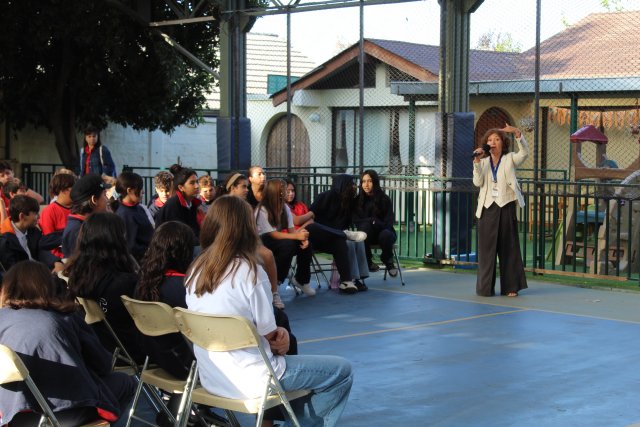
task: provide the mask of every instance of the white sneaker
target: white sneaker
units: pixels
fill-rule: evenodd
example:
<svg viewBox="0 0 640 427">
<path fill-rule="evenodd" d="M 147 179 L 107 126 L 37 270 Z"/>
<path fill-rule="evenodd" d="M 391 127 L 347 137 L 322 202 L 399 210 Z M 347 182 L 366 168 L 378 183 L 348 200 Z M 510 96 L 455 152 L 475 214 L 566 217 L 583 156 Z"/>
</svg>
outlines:
<svg viewBox="0 0 640 427">
<path fill-rule="evenodd" d="M 285 308 L 285 306 L 278 292 L 273 292 L 273 306 L 281 310 Z"/>
<path fill-rule="evenodd" d="M 357 287 L 354 283 L 353 281 L 345 281 L 347 282 L 342 282 L 339 284 L 339 288 L 340 292 L 341 292 L 349 294 L 353 294 L 358 292 L 358 288 Z"/>
<path fill-rule="evenodd" d="M 358 231 L 344 230 L 344 232 L 348 240 L 351 240 L 356 242 L 360 242 L 366 240 L 367 236 L 367 234 L 366 233 L 362 231 Z"/>
<path fill-rule="evenodd" d="M 311 297 L 316 295 L 316 291 L 311 287 L 309 283 L 304 284 L 302 285 L 294 278 L 292 278 L 291 282 L 294 287 L 306 295 Z"/>
</svg>

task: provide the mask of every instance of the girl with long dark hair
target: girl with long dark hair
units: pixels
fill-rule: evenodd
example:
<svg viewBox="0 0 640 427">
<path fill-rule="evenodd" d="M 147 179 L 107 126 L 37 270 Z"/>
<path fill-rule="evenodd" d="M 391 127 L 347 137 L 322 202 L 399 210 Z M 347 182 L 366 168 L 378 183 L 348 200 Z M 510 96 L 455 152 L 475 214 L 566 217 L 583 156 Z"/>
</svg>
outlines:
<svg viewBox="0 0 640 427">
<path fill-rule="evenodd" d="M 397 276 L 398 272 L 393 259 L 393 246 L 396 240 L 396 233 L 393 227 L 394 221 L 394 214 L 391 199 L 385 194 L 380 185 L 380 179 L 376 171 L 369 169 L 362 173 L 360 181 L 360 189 L 354 216 L 354 222 L 359 230 L 366 232 L 367 236 L 365 243 L 367 260 L 370 272 L 379 270 L 379 266 L 373 262 L 371 244 L 380 244 L 381 252 L 380 259 L 387 269 L 388 274 L 392 277 Z"/>
<path fill-rule="evenodd" d="M 125 238 L 126 231 L 123 220 L 115 214 L 106 212 L 91 214 L 85 221 L 80 231 L 76 248 L 66 265 L 64 274 L 68 279 L 68 287 L 71 297 L 79 297 L 91 299 L 97 302 L 103 310 L 107 319 L 131 356 L 138 362 L 143 363 L 145 355 L 140 344 L 140 336 L 131 318 L 120 299 L 121 295 L 132 296 L 138 279 L 136 262 L 129 252 Z M 100 322 L 96 327 L 96 331 L 107 349 L 114 350 L 116 343 Z"/>
</svg>

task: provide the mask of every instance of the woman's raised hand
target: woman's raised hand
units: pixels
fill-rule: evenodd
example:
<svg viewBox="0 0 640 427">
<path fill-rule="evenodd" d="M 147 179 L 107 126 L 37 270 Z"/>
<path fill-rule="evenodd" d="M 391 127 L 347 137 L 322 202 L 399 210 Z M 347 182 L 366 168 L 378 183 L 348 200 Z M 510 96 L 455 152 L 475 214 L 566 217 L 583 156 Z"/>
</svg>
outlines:
<svg viewBox="0 0 640 427">
<path fill-rule="evenodd" d="M 514 133 L 514 134 L 516 138 L 520 138 L 521 136 L 521 131 L 517 128 L 508 124 L 509 123 L 505 123 L 505 126 L 502 130 L 509 133 Z"/>
</svg>

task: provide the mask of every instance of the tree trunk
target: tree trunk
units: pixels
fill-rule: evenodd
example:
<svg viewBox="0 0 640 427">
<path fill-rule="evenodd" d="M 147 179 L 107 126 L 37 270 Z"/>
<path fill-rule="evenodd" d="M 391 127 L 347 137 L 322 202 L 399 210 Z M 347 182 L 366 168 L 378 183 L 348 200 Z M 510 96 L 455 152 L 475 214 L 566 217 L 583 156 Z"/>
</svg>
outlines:
<svg viewBox="0 0 640 427">
<path fill-rule="evenodd" d="M 59 72 L 52 102 L 50 118 L 50 126 L 55 139 L 55 144 L 62 162 L 66 168 L 79 172 L 79 152 L 76 139 L 75 112 L 75 89 L 70 77 L 74 61 L 73 54 L 69 40 L 63 41 L 63 54 L 60 63 Z"/>
</svg>

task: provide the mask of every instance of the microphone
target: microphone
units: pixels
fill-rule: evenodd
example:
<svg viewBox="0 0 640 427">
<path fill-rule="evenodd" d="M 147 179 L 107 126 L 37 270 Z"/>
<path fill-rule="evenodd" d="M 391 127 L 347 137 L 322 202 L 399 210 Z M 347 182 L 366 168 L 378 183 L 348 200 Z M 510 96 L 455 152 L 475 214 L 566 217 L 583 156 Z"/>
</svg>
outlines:
<svg viewBox="0 0 640 427">
<path fill-rule="evenodd" d="M 483 155 L 488 155 L 490 151 L 490 146 L 487 144 L 483 144 L 482 147 L 483 152 L 481 153 L 476 152 L 474 151 L 471 157 L 474 158 Z"/>
</svg>

